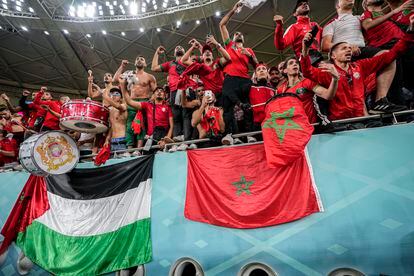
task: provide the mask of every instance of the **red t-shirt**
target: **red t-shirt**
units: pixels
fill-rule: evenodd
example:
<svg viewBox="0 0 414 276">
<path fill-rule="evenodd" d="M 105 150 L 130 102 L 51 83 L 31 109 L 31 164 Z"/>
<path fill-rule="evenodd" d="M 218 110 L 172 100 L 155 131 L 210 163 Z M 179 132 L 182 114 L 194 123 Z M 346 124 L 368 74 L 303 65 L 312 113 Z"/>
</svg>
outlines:
<svg viewBox="0 0 414 276">
<path fill-rule="evenodd" d="M 392 16 L 391 19 L 393 21 L 405 29 L 410 25 L 410 21 L 409 18 L 414 14 L 414 10 L 409 11 L 411 10 L 406 9 L 406 10 L 401 11 L 398 13 Z M 410 1 L 408 0 L 404 0 L 404 2 Z"/>
<path fill-rule="evenodd" d="M 249 101 L 251 105 L 261 104 L 266 102 L 269 99 L 275 94 L 275 90 L 269 87 L 263 86 L 251 86 L 249 93 Z M 254 123 L 259 124 L 261 124 L 265 118 L 265 105 L 261 105 L 263 106 L 254 107 L 252 108 L 253 112 L 253 119 Z"/>
<path fill-rule="evenodd" d="M 236 44 L 233 41 L 229 40 L 231 41 L 226 41 L 226 49 L 231 58 L 231 62 L 230 60 L 225 66 L 223 72 L 231 76 L 234 76 L 244 78 L 250 78 L 249 73 L 249 67 L 250 59 L 247 55 L 243 54 L 241 49 L 236 48 Z M 255 56 L 253 50 L 249 48 L 244 48 L 253 56 Z"/>
<path fill-rule="evenodd" d="M 212 70 L 210 74 L 204 75 L 200 75 L 200 79 L 201 79 L 204 85 L 204 89 L 207 90 L 211 90 L 214 94 L 218 94 L 221 93 L 224 80 L 224 75 L 222 67 L 221 67 L 219 62 L 219 58 L 214 62 L 213 66 L 214 70 Z"/>
<path fill-rule="evenodd" d="M 292 87 L 288 87 L 287 82 L 283 83 L 282 85 L 278 87 L 277 92 L 278 94 L 285 93 L 292 93 L 298 95 L 303 105 L 305 111 L 308 117 L 310 123 L 317 123 L 317 116 L 313 100 L 314 96 L 313 89 L 319 85 L 315 82 L 305 78 Z"/>
<path fill-rule="evenodd" d="M 387 20 L 379 25 L 370 29 L 366 31 L 364 29 L 364 35 L 367 41 L 367 45 L 374 47 L 379 47 L 393 40 L 399 40 L 404 36 L 404 32 L 393 22 L 391 20 Z M 374 19 L 377 17 L 382 16 L 385 14 L 376 12 L 365 11 L 360 17 L 360 21 L 362 22 L 368 19 Z"/>
<path fill-rule="evenodd" d="M 170 90 L 171 91 L 176 91 L 177 89 L 178 84 L 180 75 L 185 71 L 186 67 L 181 61 L 169 61 L 171 62 L 166 62 L 162 64 L 161 63 L 161 68 L 162 72 L 167 72 L 168 74 L 168 82 Z"/>
<path fill-rule="evenodd" d="M 61 105 L 59 101 L 51 100 L 45 101 L 41 100 L 42 95 L 43 97 L 43 92 L 39 92 L 36 96 L 33 102 L 33 103 L 38 109 L 42 105 L 50 106 L 48 107 L 55 112 L 60 113 L 61 113 Z M 60 128 L 59 126 L 60 118 L 59 118 L 50 112 L 47 112 L 44 119 L 43 126 L 53 130 L 59 130 Z"/>
<path fill-rule="evenodd" d="M 15 153 L 15 156 L 13 157 L 5 156 L 2 154 L 0 154 L 0 165 L 1 163 L 6 164 L 11 163 L 17 161 L 18 145 L 16 140 L 12 138 L 13 139 L 6 138 L 2 138 L 4 139 L 0 140 L 0 150 L 6 151 L 10 151 Z"/>
<path fill-rule="evenodd" d="M 29 103 L 28 106 L 30 110 L 29 112 L 28 119 L 28 126 L 29 128 L 33 128 L 36 120 L 39 117 L 45 117 L 47 112 L 46 110 L 40 107 L 40 105 L 36 105 L 32 103 Z"/>
<path fill-rule="evenodd" d="M 149 102 L 141 102 L 141 106 L 144 111 L 146 115 L 147 121 L 147 131 L 148 135 L 152 135 L 154 128 L 157 127 L 169 128 L 170 126 L 169 122 L 169 118 L 172 118 L 172 114 L 171 107 L 167 104 L 155 104 L 155 126 L 154 124 L 154 120 L 153 116 L 154 112 L 154 104 Z"/>
</svg>

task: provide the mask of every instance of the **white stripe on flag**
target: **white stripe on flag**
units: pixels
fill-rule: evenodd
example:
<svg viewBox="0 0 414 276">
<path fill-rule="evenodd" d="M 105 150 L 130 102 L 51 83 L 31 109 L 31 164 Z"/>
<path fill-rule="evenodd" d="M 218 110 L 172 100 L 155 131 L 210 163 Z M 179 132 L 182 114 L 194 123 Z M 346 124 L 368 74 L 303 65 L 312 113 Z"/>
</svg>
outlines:
<svg viewBox="0 0 414 276">
<path fill-rule="evenodd" d="M 124 193 L 104 198 L 89 200 L 79 200 L 67 199 L 48 192 L 48 197 L 50 208 L 48 211 L 36 220 L 51 229 L 59 233 L 70 236 L 89 236 L 102 234 L 118 230 L 119 228 L 143 219 L 150 217 L 151 191 L 151 179 L 146 180 L 148 181 L 143 182 L 136 188 L 128 190 Z"/>
</svg>

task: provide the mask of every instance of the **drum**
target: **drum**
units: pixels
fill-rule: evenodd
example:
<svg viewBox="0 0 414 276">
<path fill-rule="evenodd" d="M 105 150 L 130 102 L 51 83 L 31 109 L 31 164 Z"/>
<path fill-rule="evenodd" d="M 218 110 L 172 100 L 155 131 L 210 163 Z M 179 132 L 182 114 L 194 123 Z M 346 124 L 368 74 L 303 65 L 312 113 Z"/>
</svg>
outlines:
<svg viewBox="0 0 414 276">
<path fill-rule="evenodd" d="M 21 164 L 29 173 L 40 176 L 64 174 L 72 170 L 77 164 L 79 160 L 79 151 L 75 141 L 68 135 L 60 131 L 50 131 L 34 135 L 27 139 L 20 145 L 19 158 Z"/>
<path fill-rule="evenodd" d="M 63 128 L 80 132 L 93 133 L 102 133 L 108 130 L 109 109 L 105 107 L 100 103 L 95 101 L 87 100 L 74 100 L 66 102 L 62 107 L 60 123 L 62 128 Z"/>
</svg>

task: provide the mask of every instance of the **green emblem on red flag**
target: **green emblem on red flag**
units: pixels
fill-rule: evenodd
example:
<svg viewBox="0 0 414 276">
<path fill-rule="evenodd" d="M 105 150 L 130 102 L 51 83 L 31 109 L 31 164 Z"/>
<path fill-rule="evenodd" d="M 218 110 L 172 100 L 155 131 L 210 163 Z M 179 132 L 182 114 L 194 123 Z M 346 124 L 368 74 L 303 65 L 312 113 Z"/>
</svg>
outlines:
<svg viewBox="0 0 414 276">
<path fill-rule="evenodd" d="M 243 193 L 246 193 L 247 195 L 251 195 L 250 188 L 250 186 L 254 184 L 254 181 L 246 181 L 246 179 L 242 174 L 240 181 L 232 183 L 237 189 L 236 193 L 238 197 L 239 196 Z"/>
<path fill-rule="evenodd" d="M 286 133 L 287 130 L 290 129 L 302 130 L 302 128 L 292 119 L 294 116 L 295 107 L 292 107 L 286 111 L 282 113 L 272 112 L 270 112 L 270 118 L 264 122 L 263 127 L 264 128 L 273 128 L 275 131 L 280 143 L 283 143 Z M 284 119 L 284 123 L 282 124 L 278 124 L 277 121 L 282 119 Z"/>
</svg>

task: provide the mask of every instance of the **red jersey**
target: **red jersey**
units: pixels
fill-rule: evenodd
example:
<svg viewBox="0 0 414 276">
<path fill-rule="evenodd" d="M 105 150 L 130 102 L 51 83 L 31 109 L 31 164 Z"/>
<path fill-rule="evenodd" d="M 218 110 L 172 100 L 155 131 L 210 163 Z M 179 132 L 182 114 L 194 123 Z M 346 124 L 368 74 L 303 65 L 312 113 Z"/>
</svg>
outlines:
<svg viewBox="0 0 414 276">
<path fill-rule="evenodd" d="M 220 133 L 219 118 L 221 117 L 220 110 L 218 107 L 210 107 L 208 110 L 204 111 L 200 124 L 202 128 L 206 131 L 208 137 L 216 136 Z"/>
<path fill-rule="evenodd" d="M 40 106 L 33 103 L 29 103 L 28 106 L 30 110 L 29 109 L 28 120 L 28 126 L 29 128 L 33 128 L 36 120 L 39 117 L 45 117 L 47 112 L 47 111 Z M 38 95 L 40 94 L 38 93 L 35 98 L 37 98 L 38 97 L 40 101 L 42 95 Z"/>
<path fill-rule="evenodd" d="M 6 164 L 11 163 L 17 161 L 18 147 L 17 141 L 15 139 L 3 138 L 4 139 L 0 140 L 0 150 L 12 152 L 16 153 L 14 157 L 5 156 L 2 154 L 0 154 L 0 164 Z"/>
<path fill-rule="evenodd" d="M 409 18 L 414 14 L 414 10 L 409 10 L 407 9 L 402 11 L 392 16 L 391 19 L 393 21 L 399 26 L 406 30 L 410 24 L 410 22 Z M 404 0 L 404 2 L 410 1 L 408 0 Z"/>
<path fill-rule="evenodd" d="M 367 41 L 367 45 L 374 47 L 380 47 L 384 45 L 393 40 L 399 40 L 404 36 L 404 32 L 393 22 L 389 20 L 387 20 L 381 24 L 368 30 L 363 30 L 364 35 Z M 374 19 L 384 15 L 383 13 L 366 11 L 360 16 L 360 21 L 362 22 L 368 19 Z"/>
<path fill-rule="evenodd" d="M 396 45 L 389 51 L 378 56 L 349 63 L 348 71 L 343 70 L 337 66 L 336 67 L 340 75 L 340 79 L 338 83 L 338 87 L 336 95 L 330 102 L 329 111 L 329 119 L 334 120 L 363 116 L 364 115 L 365 99 L 365 84 L 369 75 L 382 69 L 393 61 L 407 49 L 408 43 L 409 40 L 413 41 L 413 36 L 407 34 L 403 39 L 398 41 Z M 311 62 L 309 56 L 305 57 L 301 57 L 300 61 L 304 76 L 316 82 L 325 87 L 329 87 L 332 79 L 331 75 L 311 66 Z"/>
<path fill-rule="evenodd" d="M 231 56 L 231 60 L 225 65 L 223 72 L 228 75 L 233 76 L 244 78 L 250 78 L 249 73 L 249 68 L 250 58 L 246 55 L 242 53 L 242 49 L 236 47 L 235 41 L 229 40 L 225 42 L 227 52 Z M 253 56 L 255 56 L 253 50 L 249 48 L 244 48 Z"/>
<path fill-rule="evenodd" d="M 288 82 L 283 83 L 282 85 L 278 87 L 277 92 L 278 94 L 285 93 L 292 93 L 298 95 L 303 105 L 305 111 L 310 123 L 317 123 L 317 116 L 313 100 L 314 98 L 314 89 L 319 85 L 315 82 L 305 78 L 300 81 L 292 87 L 288 87 Z"/>
<path fill-rule="evenodd" d="M 171 108 L 168 104 L 162 103 L 164 104 L 155 104 L 148 102 L 140 102 L 142 109 L 146 113 L 147 123 L 147 131 L 148 135 L 152 135 L 154 129 L 157 127 L 169 128 L 170 126 L 169 122 L 169 118 L 172 118 L 172 113 Z M 154 124 L 154 120 L 153 116 L 155 112 L 155 123 Z M 155 107 L 155 111 L 154 110 L 154 105 Z"/>
<path fill-rule="evenodd" d="M 302 49 L 302 41 L 305 35 L 312 30 L 313 26 L 317 26 L 319 30 L 310 48 L 319 51 L 322 34 L 322 28 L 318 24 L 314 22 L 310 22 L 310 17 L 298 16 L 297 18 L 297 22 L 293 24 L 288 27 L 283 35 L 283 28 L 282 24 L 277 24 L 274 35 L 274 43 L 275 47 L 279 50 L 283 50 L 288 47 L 292 45 L 293 50 L 298 58 L 300 56 Z"/>
<path fill-rule="evenodd" d="M 261 104 L 264 103 L 271 98 L 275 94 L 275 90 L 270 87 L 264 86 L 258 86 L 252 85 L 249 92 L 249 101 L 251 105 Z M 254 123 L 259 124 L 261 124 L 265 118 L 266 114 L 265 113 L 265 105 L 261 105 L 263 106 L 254 107 L 252 108 L 253 114 L 253 119 Z"/>
<path fill-rule="evenodd" d="M 36 96 L 33 102 L 34 105 L 41 108 L 41 105 L 45 105 L 55 112 L 60 113 L 61 111 L 61 105 L 59 101 L 52 100 L 46 101 L 41 100 L 42 95 L 43 97 L 43 92 L 39 92 Z M 60 118 L 59 118 L 50 112 L 47 112 L 44 119 L 43 126 L 47 127 L 47 128 L 55 130 L 59 130 L 60 128 L 59 126 Z"/>
<path fill-rule="evenodd" d="M 201 79 L 204 85 L 204 89 L 207 90 L 211 90 L 214 94 L 218 94 L 222 92 L 222 88 L 224 80 L 224 73 L 219 61 L 220 60 L 219 58 L 214 62 L 212 71 L 208 74 L 204 75 L 200 75 L 200 79 Z"/>
<path fill-rule="evenodd" d="M 180 79 L 180 75 L 183 73 L 186 68 L 186 66 L 180 61 L 169 61 L 171 62 L 166 62 L 160 65 L 161 67 L 161 71 L 163 72 L 167 72 L 168 74 L 168 82 L 170 90 L 171 91 L 176 91 Z"/>
</svg>

